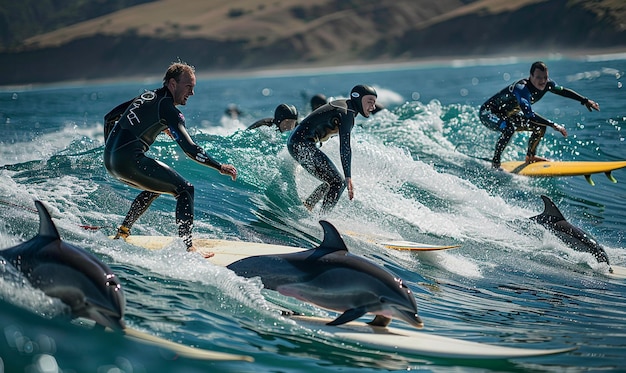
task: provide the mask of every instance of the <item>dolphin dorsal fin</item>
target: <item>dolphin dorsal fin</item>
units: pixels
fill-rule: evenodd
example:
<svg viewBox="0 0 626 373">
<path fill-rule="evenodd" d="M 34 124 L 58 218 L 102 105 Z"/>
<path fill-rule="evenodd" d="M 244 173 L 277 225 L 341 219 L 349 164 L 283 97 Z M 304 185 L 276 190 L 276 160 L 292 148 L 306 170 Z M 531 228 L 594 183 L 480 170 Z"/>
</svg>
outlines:
<svg viewBox="0 0 626 373">
<path fill-rule="evenodd" d="M 544 210 L 543 214 L 551 216 L 557 218 L 557 220 L 566 220 L 560 211 L 550 198 L 544 195 L 540 195 L 544 203 Z"/>
<path fill-rule="evenodd" d="M 323 241 L 318 248 L 323 250 L 327 252 L 342 251 L 348 251 L 348 250 L 341 236 L 337 230 L 333 225 L 326 221 L 320 220 L 319 222 L 322 227 L 324 231 L 324 237 Z"/>
<path fill-rule="evenodd" d="M 540 195 L 544 203 L 544 211 L 539 215 L 530 218 L 540 222 L 546 221 L 557 222 L 562 220 L 566 220 L 560 211 L 550 198 L 544 195 Z"/>
<path fill-rule="evenodd" d="M 49 213 L 43 204 L 39 201 L 34 201 L 37 208 L 39 215 L 40 222 L 38 235 L 60 239 L 60 236 L 56 227 L 53 222 Z"/>
</svg>

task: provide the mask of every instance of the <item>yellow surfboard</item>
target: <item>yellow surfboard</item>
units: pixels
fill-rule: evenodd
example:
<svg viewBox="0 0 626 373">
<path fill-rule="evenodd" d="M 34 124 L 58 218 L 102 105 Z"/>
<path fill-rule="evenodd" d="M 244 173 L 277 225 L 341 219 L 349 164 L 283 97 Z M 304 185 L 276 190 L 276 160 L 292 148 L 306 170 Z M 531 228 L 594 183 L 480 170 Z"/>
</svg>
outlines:
<svg viewBox="0 0 626 373">
<path fill-rule="evenodd" d="M 618 182 L 611 173 L 612 171 L 626 167 L 626 160 L 621 161 L 561 161 L 537 162 L 528 164 L 522 161 L 510 161 L 501 163 L 501 168 L 508 172 L 531 177 L 545 177 L 584 176 L 591 185 L 595 185 L 591 177 L 592 174 L 603 173 L 613 182 Z"/>
</svg>

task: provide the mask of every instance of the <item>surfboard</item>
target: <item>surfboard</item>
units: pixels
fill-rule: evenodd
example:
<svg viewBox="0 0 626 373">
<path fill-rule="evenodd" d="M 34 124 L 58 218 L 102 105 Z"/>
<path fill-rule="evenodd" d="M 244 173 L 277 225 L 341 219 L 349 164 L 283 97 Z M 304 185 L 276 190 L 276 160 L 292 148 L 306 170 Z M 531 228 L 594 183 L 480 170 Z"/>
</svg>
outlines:
<svg viewBox="0 0 626 373">
<path fill-rule="evenodd" d="M 308 249 L 281 245 L 218 239 L 193 238 L 194 245 L 199 252 L 204 253 L 213 252 L 215 255 L 207 260 L 215 265 L 226 266 L 241 259 L 256 255 L 271 255 L 292 253 L 306 250 Z M 172 244 L 179 237 L 167 236 L 154 236 L 132 235 L 125 239 L 126 243 L 152 250 L 160 250 Z"/>
<path fill-rule="evenodd" d="M 192 359 L 200 360 L 223 361 L 243 361 L 252 362 L 255 360 L 252 357 L 244 355 L 240 355 L 211 351 L 192 347 L 173 342 L 144 332 L 128 327 L 123 330 L 125 336 L 136 341 L 166 349 L 179 356 Z"/>
<path fill-rule="evenodd" d="M 376 243 L 388 249 L 410 251 L 436 251 L 462 247 L 459 245 L 443 245 L 445 246 L 431 245 L 422 243 L 418 243 L 410 241 L 394 240 L 396 241 L 381 241 Z"/>
<path fill-rule="evenodd" d="M 559 354 L 574 351 L 576 347 L 552 349 L 537 349 L 502 346 L 471 341 L 436 335 L 426 332 L 408 330 L 392 327 L 375 327 L 359 321 L 355 321 L 337 326 L 325 325 L 332 320 L 323 318 L 307 316 L 289 316 L 298 324 L 316 331 L 326 333 L 332 338 L 379 350 L 431 357 L 463 359 L 507 359 L 535 357 Z"/>
<path fill-rule="evenodd" d="M 314 330 L 328 333 L 332 338 L 378 350 L 393 352 L 398 352 L 431 357 L 443 357 L 465 359 L 504 359 L 550 355 L 571 351 L 576 348 L 550 349 L 527 349 L 492 345 L 440 336 L 428 333 L 413 331 L 391 327 L 374 327 L 362 322 L 356 321 L 338 326 L 332 326 L 326 325 L 331 319 L 297 315 L 299 316 L 287 316 L 301 325 Z M 199 251 L 216 253 L 208 261 L 217 265 L 226 266 L 240 259 L 256 255 L 271 255 L 292 253 L 302 251 L 307 249 L 288 246 L 216 239 L 199 239 L 194 239 L 194 244 Z M 130 244 L 153 250 L 163 249 L 179 237 L 131 235 L 124 240 Z M 157 341 L 155 345 L 160 345 L 162 341 Z"/>
<path fill-rule="evenodd" d="M 368 242 L 381 246 L 387 249 L 407 251 L 414 251 L 418 252 L 423 251 L 434 251 L 445 250 L 454 248 L 458 248 L 462 245 L 435 245 L 403 240 L 390 240 L 372 235 L 360 233 L 352 231 L 347 231 L 342 234 L 352 237 L 365 240 Z"/>
<path fill-rule="evenodd" d="M 537 162 L 528 164 L 522 161 L 513 161 L 503 162 L 500 167 L 505 171 L 516 174 L 533 177 L 552 177 L 575 176 L 584 176 L 591 185 L 596 185 L 591 178 L 591 174 L 604 173 L 612 182 L 616 183 L 618 181 L 612 176 L 612 171 L 626 167 L 626 160 L 621 161 L 563 161 Z"/>
</svg>

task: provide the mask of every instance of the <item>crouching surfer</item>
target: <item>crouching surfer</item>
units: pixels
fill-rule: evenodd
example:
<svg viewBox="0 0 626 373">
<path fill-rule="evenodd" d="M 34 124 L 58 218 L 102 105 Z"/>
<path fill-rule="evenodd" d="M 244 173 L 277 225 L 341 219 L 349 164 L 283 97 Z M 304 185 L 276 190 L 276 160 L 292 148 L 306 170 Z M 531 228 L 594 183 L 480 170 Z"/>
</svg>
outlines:
<svg viewBox="0 0 626 373">
<path fill-rule="evenodd" d="M 122 224 L 118 229 L 116 238 L 125 238 L 130 235 L 130 230 L 139 217 L 146 211 L 154 200 L 164 193 L 170 194 L 176 198 L 176 220 L 179 235 L 185 243 L 188 251 L 196 251 L 192 238 L 192 233 L 194 214 L 194 187 L 172 168 L 161 162 L 148 157 L 146 153 L 161 132 L 165 132 L 177 142 L 187 156 L 200 164 L 213 168 L 235 180 L 238 172 L 234 166 L 216 161 L 192 140 L 187 131 L 183 114 L 175 106 L 186 105 L 188 98 L 193 95 L 196 82 L 195 69 L 186 63 L 178 62 L 170 65 L 165 74 L 162 87 L 152 91 L 147 91 L 132 100 L 119 105 L 105 116 L 105 140 L 104 161 L 107 171 L 119 180 L 133 187 L 143 190 L 134 200 Z M 206 253 L 205 257 L 211 257 L 214 253 Z"/>
</svg>

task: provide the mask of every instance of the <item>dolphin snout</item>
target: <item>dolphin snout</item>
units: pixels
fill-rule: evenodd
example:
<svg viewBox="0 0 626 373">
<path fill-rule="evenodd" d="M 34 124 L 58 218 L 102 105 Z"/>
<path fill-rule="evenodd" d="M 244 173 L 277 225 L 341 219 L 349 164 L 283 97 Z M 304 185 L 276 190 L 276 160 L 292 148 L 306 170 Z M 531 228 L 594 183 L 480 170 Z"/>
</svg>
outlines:
<svg viewBox="0 0 626 373">
<path fill-rule="evenodd" d="M 417 328 L 422 328 L 424 325 L 423 321 L 415 311 L 403 310 L 396 310 L 395 315 L 398 318 Z"/>
</svg>

